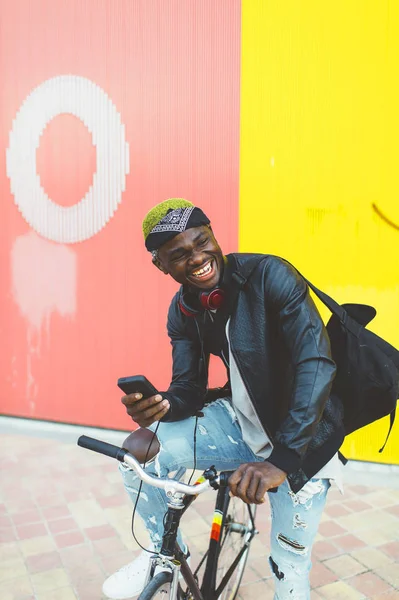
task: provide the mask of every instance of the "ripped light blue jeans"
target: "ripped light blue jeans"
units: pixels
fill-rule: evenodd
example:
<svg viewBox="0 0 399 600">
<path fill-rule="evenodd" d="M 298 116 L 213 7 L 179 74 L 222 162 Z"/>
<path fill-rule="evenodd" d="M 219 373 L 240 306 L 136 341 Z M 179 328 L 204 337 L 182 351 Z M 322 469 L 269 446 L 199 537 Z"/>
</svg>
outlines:
<svg viewBox="0 0 399 600">
<path fill-rule="evenodd" d="M 277 493 L 268 493 L 271 509 L 272 522 L 271 531 L 271 554 L 269 562 L 275 581 L 275 600 L 310 600 L 309 572 L 311 567 L 311 548 L 316 535 L 330 483 L 327 479 L 313 479 L 306 484 L 299 493 L 294 494 L 286 481 L 279 487 Z M 196 452 L 196 468 L 203 470 L 214 464 L 217 470 L 233 470 L 243 463 L 263 460 L 255 455 L 242 439 L 241 431 L 230 402 L 226 400 L 218 400 L 204 409 L 204 415 L 198 421 Z M 160 424 L 157 433 L 161 448 L 155 460 L 149 463 L 146 470 L 151 474 L 163 477 L 183 466 L 188 469 L 193 468 L 193 439 L 195 418 L 191 417 L 183 421 Z M 155 547 L 159 549 L 163 531 L 163 518 L 167 510 L 166 496 L 162 490 L 143 484 L 137 507 L 137 511 L 143 520 Z M 131 498 L 135 502 L 140 481 L 132 471 L 121 465 L 124 484 Z M 155 431 L 156 423 L 150 428 Z M 183 543 L 180 536 L 179 543 Z"/>
</svg>

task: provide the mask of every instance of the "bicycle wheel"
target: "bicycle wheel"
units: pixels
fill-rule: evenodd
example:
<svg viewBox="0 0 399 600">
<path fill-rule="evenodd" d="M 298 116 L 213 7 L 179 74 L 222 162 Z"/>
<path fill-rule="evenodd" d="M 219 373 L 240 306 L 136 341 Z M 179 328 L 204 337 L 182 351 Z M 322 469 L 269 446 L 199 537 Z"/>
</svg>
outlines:
<svg viewBox="0 0 399 600">
<path fill-rule="evenodd" d="M 216 587 L 216 591 L 220 584 L 239 553 L 252 536 L 254 531 L 253 521 L 255 520 L 256 509 L 256 505 L 249 505 L 245 503 L 239 498 L 227 496 L 223 519 L 223 526 L 221 536 L 220 550 L 217 564 Z M 245 549 L 241 557 L 219 597 L 220 600 L 234 600 L 237 594 L 243 575 L 249 553 L 250 543 Z M 249 511 L 250 510 L 253 518 L 252 522 Z"/>
<path fill-rule="evenodd" d="M 150 600 L 154 599 L 159 600 L 167 600 L 170 598 L 171 584 L 173 576 L 170 571 L 163 571 L 154 576 L 148 584 L 141 593 L 138 600 Z"/>
</svg>

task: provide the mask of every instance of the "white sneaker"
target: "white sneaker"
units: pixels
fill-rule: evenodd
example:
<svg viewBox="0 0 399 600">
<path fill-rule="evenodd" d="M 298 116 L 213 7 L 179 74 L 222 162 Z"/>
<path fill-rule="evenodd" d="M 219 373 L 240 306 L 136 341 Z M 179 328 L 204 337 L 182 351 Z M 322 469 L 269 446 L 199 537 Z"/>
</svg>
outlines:
<svg viewBox="0 0 399 600">
<path fill-rule="evenodd" d="M 106 580 L 103 585 L 102 590 L 105 596 L 112 600 L 124 600 L 138 596 L 143 590 L 151 557 L 150 553 L 143 551 L 134 561 L 124 566 Z M 161 572 L 163 568 L 157 568 L 156 573 Z M 188 562 L 191 560 L 188 557 Z"/>
</svg>

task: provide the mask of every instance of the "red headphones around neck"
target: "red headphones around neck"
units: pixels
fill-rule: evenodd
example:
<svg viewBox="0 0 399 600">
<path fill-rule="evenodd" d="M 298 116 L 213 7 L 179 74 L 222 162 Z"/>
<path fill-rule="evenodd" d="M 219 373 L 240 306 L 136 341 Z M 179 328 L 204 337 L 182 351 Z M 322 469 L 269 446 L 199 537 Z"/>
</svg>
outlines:
<svg viewBox="0 0 399 600">
<path fill-rule="evenodd" d="M 189 317 L 194 317 L 204 310 L 217 310 L 223 305 L 225 298 L 225 291 L 221 288 L 218 287 L 208 292 L 203 291 L 198 294 L 183 290 L 179 297 L 179 306 L 183 314 Z"/>
</svg>

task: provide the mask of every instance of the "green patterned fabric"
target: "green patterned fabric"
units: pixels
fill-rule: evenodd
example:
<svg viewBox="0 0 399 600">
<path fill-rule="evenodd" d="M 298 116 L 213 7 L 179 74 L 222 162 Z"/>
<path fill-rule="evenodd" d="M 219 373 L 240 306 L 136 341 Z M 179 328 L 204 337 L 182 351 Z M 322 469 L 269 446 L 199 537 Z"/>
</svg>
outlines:
<svg viewBox="0 0 399 600">
<path fill-rule="evenodd" d="M 174 210 L 180 208 L 185 208 L 194 206 L 192 203 L 182 198 L 172 198 L 164 201 L 158 204 L 149 211 L 143 220 L 142 227 L 144 238 L 145 241 L 152 230 L 165 216 L 169 210 Z"/>
</svg>

